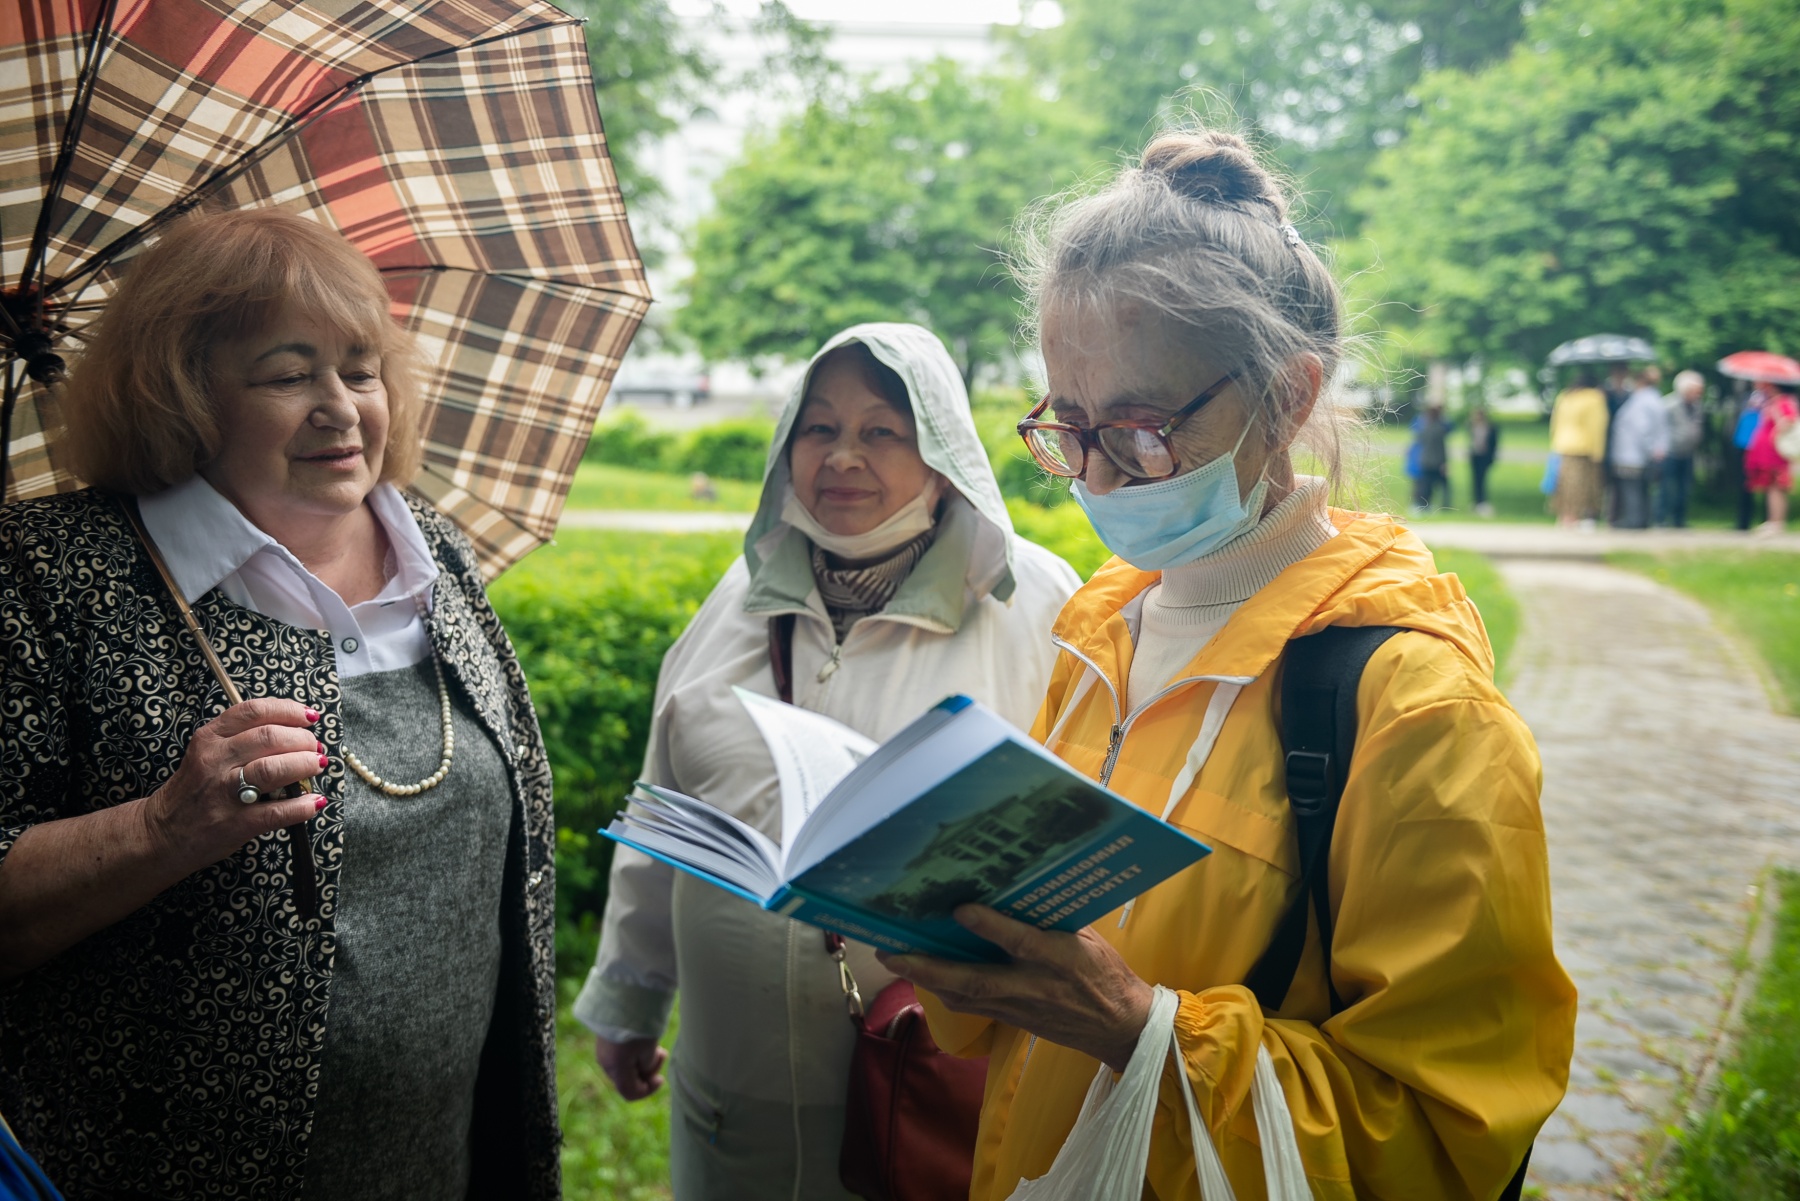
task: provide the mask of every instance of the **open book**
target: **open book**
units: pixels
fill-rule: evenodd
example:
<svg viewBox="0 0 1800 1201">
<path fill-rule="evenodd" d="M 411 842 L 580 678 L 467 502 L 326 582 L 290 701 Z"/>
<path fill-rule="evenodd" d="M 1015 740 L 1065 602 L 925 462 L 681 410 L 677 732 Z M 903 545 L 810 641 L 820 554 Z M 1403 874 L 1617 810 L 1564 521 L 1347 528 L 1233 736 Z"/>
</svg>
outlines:
<svg viewBox="0 0 1800 1201">
<path fill-rule="evenodd" d="M 950 915 L 957 905 L 975 901 L 1045 929 L 1077 930 L 1208 854 L 1208 847 L 1076 772 L 996 714 L 964 696 L 948 697 L 881 746 L 828 717 L 737 689 L 772 753 L 781 785 L 782 844 L 703 801 L 641 781 L 604 834 L 789 917 L 881 947 L 967 960 L 1003 959 L 999 949 L 958 925 Z"/>
</svg>

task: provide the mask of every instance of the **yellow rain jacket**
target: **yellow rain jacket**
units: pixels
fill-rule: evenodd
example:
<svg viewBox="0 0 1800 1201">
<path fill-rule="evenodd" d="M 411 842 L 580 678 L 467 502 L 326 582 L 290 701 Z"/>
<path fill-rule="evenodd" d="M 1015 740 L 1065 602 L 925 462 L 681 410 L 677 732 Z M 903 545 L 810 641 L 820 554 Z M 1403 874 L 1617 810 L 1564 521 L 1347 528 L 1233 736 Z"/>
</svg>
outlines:
<svg viewBox="0 0 1800 1201">
<path fill-rule="evenodd" d="M 1250 1088 L 1259 1042 L 1272 1052 L 1315 1198 L 1495 1199 L 1564 1093 L 1573 1046 L 1575 990 L 1554 955 L 1539 761 L 1530 732 L 1493 683 L 1493 654 L 1476 607 L 1415 536 L 1386 518 L 1332 511 L 1339 534 L 1250 599 L 1168 688 L 1118 713 L 1141 595 L 1158 577 L 1112 559 L 1065 607 L 1055 627 L 1061 655 L 1033 733 L 1069 764 L 1099 779 L 1112 752 L 1111 788 L 1211 845 L 1212 855 L 1093 925 L 1144 980 L 1179 990 L 1177 1036 L 1198 1101 L 1240 1199 L 1266 1197 Z M 1300 886 L 1280 741 L 1279 677 L 1286 642 L 1330 625 L 1404 627 L 1370 659 L 1358 692 L 1358 737 L 1328 862 L 1334 927 L 1330 971 L 1346 1009 L 1331 1016 L 1316 925 L 1283 1008 L 1266 1013 L 1242 984 Z M 959 1055 L 992 1055 L 977 1147 L 971 1201 L 1003 1201 L 1021 1180 L 1045 1174 L 1073 1124 L 1098 1065 L 1092 1058 L 983 1019 L 949 1012 L 925 998 L 938 1044 Z M 1199 1201 L 1189 1127 L 1177 1079 L 1166 1069 L 1149 1162 L 1147 1199 Z"/>
</svg>

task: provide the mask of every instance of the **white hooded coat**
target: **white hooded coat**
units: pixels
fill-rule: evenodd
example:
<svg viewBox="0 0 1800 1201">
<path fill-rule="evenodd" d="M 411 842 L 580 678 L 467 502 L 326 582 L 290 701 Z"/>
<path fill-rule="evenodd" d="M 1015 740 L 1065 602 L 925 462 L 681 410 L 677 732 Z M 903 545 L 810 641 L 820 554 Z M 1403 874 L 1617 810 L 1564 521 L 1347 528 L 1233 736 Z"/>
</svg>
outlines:
<svg viewBox="0 0 1800 1201">
<path fill-rule="evenodd" d="M 961 377 L 937 338 L 919 326 L 883 323 L 852 327 L 825 344 L 790 397 L 772 443 L 759 510 L 746 536 L 744 556 L 731 567 L 662 662 L 643 778 L 715 803 L 780 841 L 780 804 L 774 764 L 731 686 L 775 696 L 769 649 L 769 618 L 794 613 L 793 701 L 882 741 L 952 692 L 969 694 L 1024 728 L 1036 717 L 1054 659 L 1050 625 L 1080 580 L 1064 561 L 1015 535 L 973 423 Z M 574 1007 L 577 1019 L 608 1040 L 661 1037 L 677 987 L 682 997 L 681 1030 L 673 1059 L 672 1180 L 677 1200 L 843 1198 L 837 1163 L 853 1030 L 820 931 L 776 916 L 626 848 L 615 855 L 598 959 Z M 910 394 L 922 459 L 951 483 L 933 542 L 886 607 L 851 626 L 840 646 L 812 576 L 810 542 L 780 517 L 791 490 L 785 447 L 814 367 L 832 349 L 858 341 L 900 376 Z M 892 981 L 866 947 L 851 943 L 849 961 L 866 998 Z"/>
</svg>

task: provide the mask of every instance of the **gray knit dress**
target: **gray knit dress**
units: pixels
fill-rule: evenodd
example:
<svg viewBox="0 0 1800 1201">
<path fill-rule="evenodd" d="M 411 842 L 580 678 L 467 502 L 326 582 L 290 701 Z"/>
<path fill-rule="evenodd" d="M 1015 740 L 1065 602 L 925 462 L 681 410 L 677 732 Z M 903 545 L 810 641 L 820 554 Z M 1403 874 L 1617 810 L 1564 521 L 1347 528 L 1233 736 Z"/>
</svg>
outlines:
<svg viewBox="0 0 1800 1201">
<path fill-rule="evenodd" d="M 440 1201 L 463 1198 L 468 1188 L 472 1113 L 479 1060 L 494 1006 L 501 956 L 501 885 L 512 803 L 504 761 L 484 731 L 453 691 L 455 750 L 450 774 L 435 788 L 411 797 L 389 796 L 349 774 L 344 799 L 344 855 L 337 904 L 335 956 L 317 1107 L 308 1146 L 304 1195 L 307 1201 Z M 435 772 L 442 750 L 438 690 L 430 658 L 412 667 L 343 679 L 344 742 L 369 770 L 394 783 L 413 783 Z"/>
</svg>

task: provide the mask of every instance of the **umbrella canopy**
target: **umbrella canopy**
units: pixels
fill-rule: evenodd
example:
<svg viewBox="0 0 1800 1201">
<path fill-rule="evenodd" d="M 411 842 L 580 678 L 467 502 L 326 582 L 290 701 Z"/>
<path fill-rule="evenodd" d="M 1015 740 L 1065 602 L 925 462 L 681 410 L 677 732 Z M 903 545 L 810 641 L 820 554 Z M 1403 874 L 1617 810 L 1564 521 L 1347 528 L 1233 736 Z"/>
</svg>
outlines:
<svg viewBox="0 0 1800 1201">
<path fill-rule="evenodd" d="M 1800 362 L 1792 358 L 1766 351 L 1741 351 L 1717 361 L 1716 368 L 1723 375 L 1745 380 L 1790 385 L 1800 384 Z"/>
<path fill-rule="evenodd" d="M 1653 346 L 1643 339 L 1619 334 L 1596 334 L 1566 342 L 1553 350 L 1546 361 L 1552 367 L 1578 363 L 1643 361 L 1655 360 L 1656 355 Z"/>
<path fill-rule="evenodd" d="M 4 352 L 8 500 L 79 487 L 45 435 L 56 424 L 54 376 L 139 249 L 192 207 L 282 206 L 339 229 L 383 270 L 399 321 L 417 335 L 427 405 L 425 466 L 414 486 L 470 533 L 490 577 L 550 537 L 609 383 L 651 298 L 605 145 L 580 21 L 545 3 L 523 0 L 26 0 L 0 6 L 0 131 L 0 347 Z"/>
</svg>

